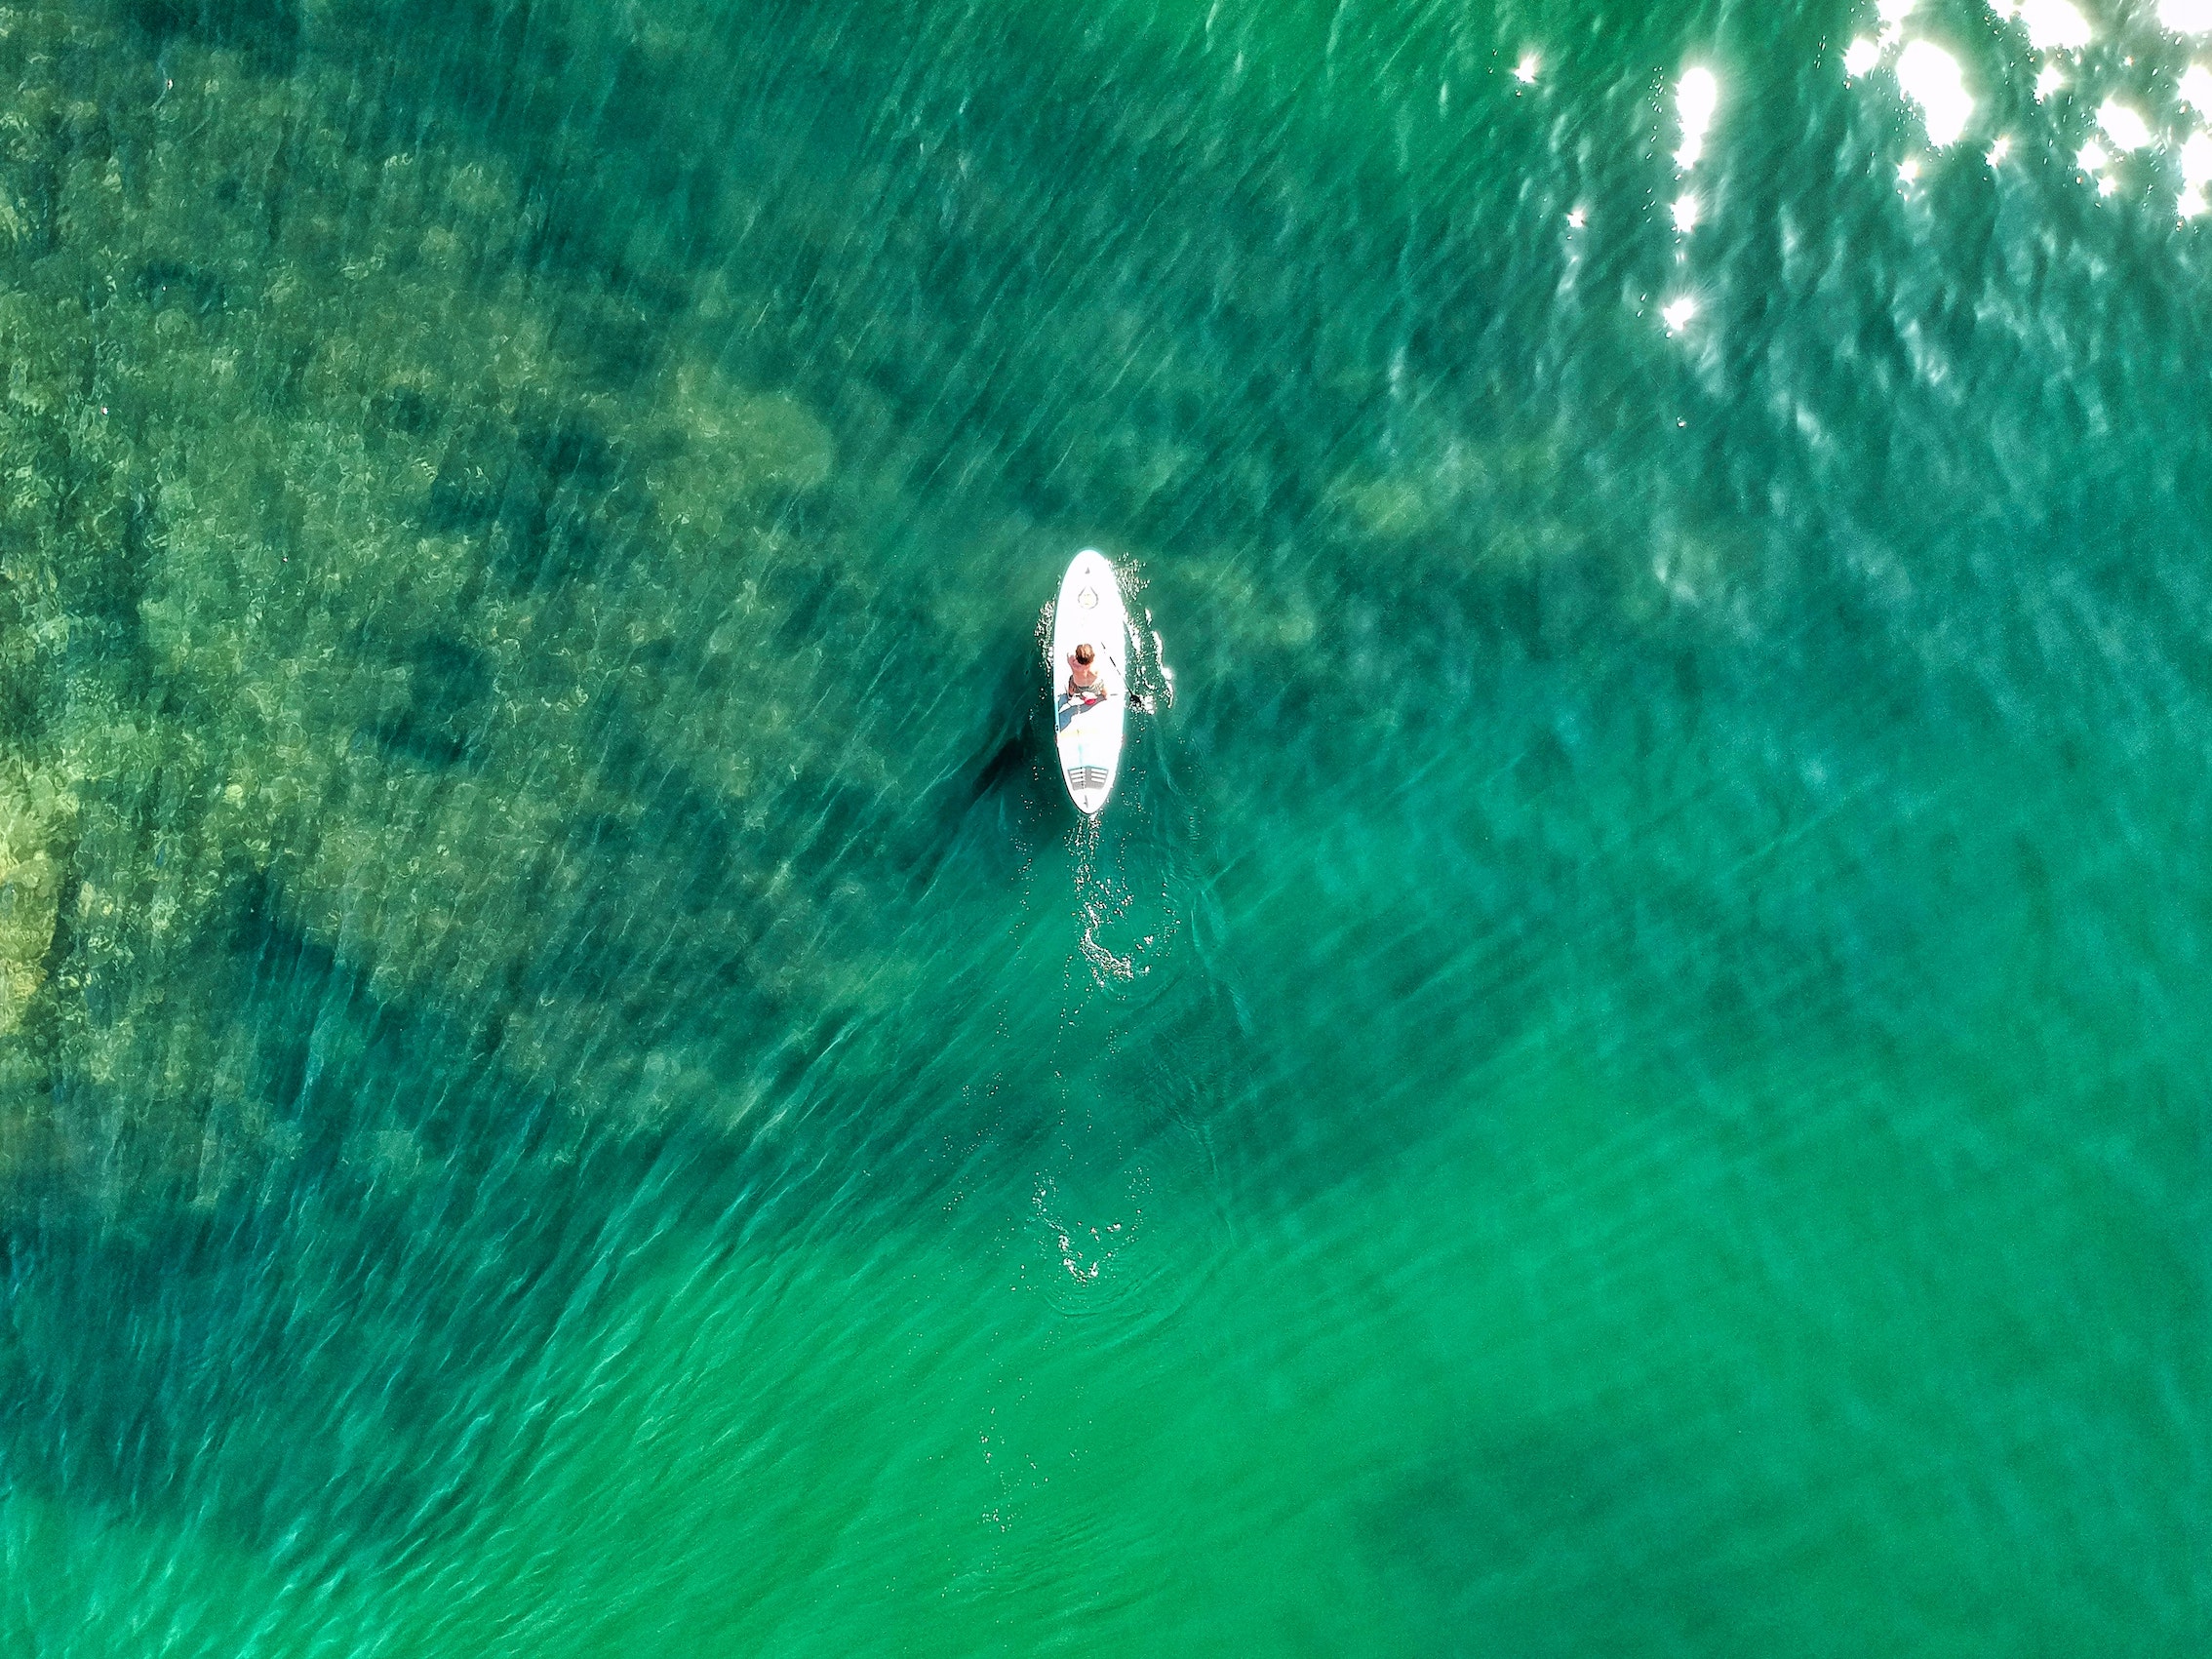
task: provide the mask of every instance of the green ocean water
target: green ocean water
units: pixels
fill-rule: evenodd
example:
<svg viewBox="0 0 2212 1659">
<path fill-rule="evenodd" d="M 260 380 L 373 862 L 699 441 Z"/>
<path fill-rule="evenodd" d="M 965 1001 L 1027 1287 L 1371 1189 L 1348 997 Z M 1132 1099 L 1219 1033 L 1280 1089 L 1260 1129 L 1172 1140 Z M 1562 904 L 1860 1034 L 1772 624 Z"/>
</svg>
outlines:
<svg viewBox="0 0 2212 1659">
<path fill-rule="evenodd" d="M 0 9 L 0 1655 L 279 1656 L 1068 1654 L 2196 1655 L 2212 1644 L 2212 239 L 2190 6 L 1603 6 L 1109 0 L 1087 5 L 89 0 Z M 1052 770 L 1042 613 L 1083 545 L 1124 568 L 1151 691 L 1104 818 L 1079 821 Z M 1718 92 L 1700 143 L 1682 126 L 1700 68 Z"/>
</svg>

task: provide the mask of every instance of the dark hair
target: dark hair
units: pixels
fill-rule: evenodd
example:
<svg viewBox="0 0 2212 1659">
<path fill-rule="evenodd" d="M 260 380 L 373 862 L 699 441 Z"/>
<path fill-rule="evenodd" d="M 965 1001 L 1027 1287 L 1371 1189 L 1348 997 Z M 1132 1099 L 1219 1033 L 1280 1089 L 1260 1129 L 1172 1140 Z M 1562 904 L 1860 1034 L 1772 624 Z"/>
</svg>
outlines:
<svg viewBox="0 0 2212 1659">
<path fill-rule="evenodd" d="M 1074 653 L 1076 660 L 1080 663 L 1087 665 L 1093 660 L 1093 648 L 1087 643 L 1078 645 Z"/>
</svg>

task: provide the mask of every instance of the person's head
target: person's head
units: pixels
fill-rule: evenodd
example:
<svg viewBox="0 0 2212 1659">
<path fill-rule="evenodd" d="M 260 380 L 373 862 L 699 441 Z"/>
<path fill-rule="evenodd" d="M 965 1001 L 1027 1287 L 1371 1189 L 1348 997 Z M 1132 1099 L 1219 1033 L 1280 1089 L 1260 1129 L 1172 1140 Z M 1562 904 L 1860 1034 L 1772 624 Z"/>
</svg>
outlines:
<svg viewBox="0 0 2212 1659">
<path fill-rule="evenodd" d="M 1079 644 L 1073 654 L 1076 662 L 1086 666 L 1090 665 L 1094 657 L 1094 652 L 1092 647 L 1089 643 Z"/>
</svg>

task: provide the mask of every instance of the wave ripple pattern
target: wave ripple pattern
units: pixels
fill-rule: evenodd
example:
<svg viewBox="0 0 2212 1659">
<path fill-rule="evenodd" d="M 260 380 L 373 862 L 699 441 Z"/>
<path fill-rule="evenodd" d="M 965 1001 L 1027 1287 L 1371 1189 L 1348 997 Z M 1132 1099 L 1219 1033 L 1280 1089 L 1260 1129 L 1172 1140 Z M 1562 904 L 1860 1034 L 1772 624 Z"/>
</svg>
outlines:
<svg viewBox="0 0 2212 1659">
<path fill-rule="evenodd" d="M 2212 1652 L 2212 4 L 1894 0 L 1814 7 L 787 0 L 11 0 L 0 25 L 0 1652 L 70 1659 L 1192 1654 L 1799 1659 Z M 1077 548 L 1121 571 L 1132 625 L 1128 739 L 1108 810 L 1079 818 L 1054 769 L 1047 604 Z"/>
</svg>

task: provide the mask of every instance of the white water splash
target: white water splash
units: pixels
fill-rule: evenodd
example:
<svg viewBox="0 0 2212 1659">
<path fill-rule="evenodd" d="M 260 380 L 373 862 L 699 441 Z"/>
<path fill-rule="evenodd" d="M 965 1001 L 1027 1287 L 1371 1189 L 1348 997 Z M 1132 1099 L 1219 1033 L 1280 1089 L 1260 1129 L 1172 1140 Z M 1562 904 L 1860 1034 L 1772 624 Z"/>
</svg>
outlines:
<svg viewBox="0 0 2212 1659">
<path fill-rule="evenodd" d="M 2196 110 L 2201 115 L 2212 117 L 2212 70 L 2202 64 L 2192 63 L 2180 77 L 2177 93 L 2182 103 Z"/>
<path fill-rule="evenodd" d="M 2050 52 L 2078 52 L 2093 43 L 2095 31 L 2088 20 L 2070 0 L 2020 0 L 2016 15 L 2034 50 Z"/>
<path fill-rule="evenodd" d="M 2153 140 L 2153 131 L 2140 111 L 2114 99 L 2108 99 L 2098 109 L 2096 118 L 2099 126 L 2113 144 L 2122 151 L 2135 151 L 2149 146 Z"/>
<path fill-rule="evenodd" d="M 2159 0 L 2157 15 L 2161 26 L 2178 35 L 2192 37 L 2212 34 L 2212 0 Z"/>
<path fill-rule="evenodd" d="M 1895 66 L 1903 94 L 1919 107 L 1929 142 L 1941 148 L 1958 140 L 1972 116 L 1977 102 L 1966 89 L 1959 66 L 1954 55 L 1929 41 L 1916 38 L 1905 45 Z"/>
<path fill-rule="evenodd" d="M 1706 139 L 1718 110 L 1719 92 L 1718 79 L 1710 69 L 1694 64 L 1683 71 L 1677 88 L 1677 109 L 1683 140 L 1674 155 L 1678 168 L 1685 172 L 1696 166 L 1703 154 Z"/>
</svg>

